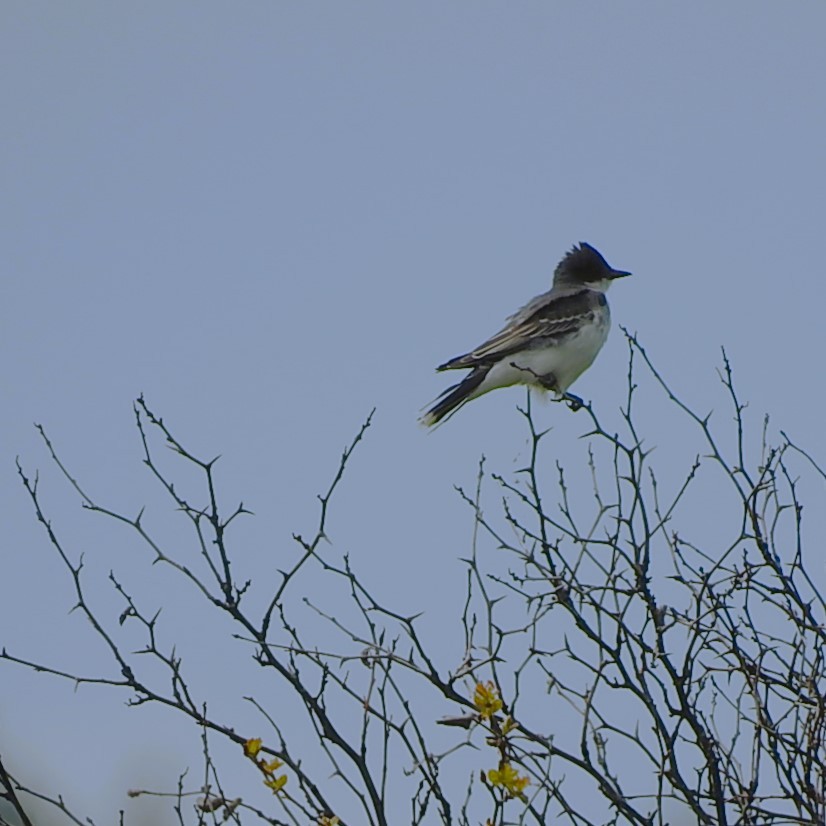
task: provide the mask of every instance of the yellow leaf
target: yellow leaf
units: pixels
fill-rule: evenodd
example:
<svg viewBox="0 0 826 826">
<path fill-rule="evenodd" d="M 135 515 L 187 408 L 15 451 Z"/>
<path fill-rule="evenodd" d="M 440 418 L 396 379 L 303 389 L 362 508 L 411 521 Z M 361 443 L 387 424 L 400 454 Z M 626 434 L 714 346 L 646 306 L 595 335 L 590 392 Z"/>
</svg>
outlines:
<svg viewBox="0 0 826 826">
<path fill-rule="evenodd" d="M 258 754 L 262 747 L 262 738 L 253 738 L 246 741 L 243 746 L 245 755 L 248 757 L 254 758 Z"/>
<path fill-rule="evenodd" d="M 499 695 L 498 690 L 491 680 L 485 683 L 479 682 L 476 686 L 473 699 L 474 705 L 483 719 L 488 719 L 502 709 L 503 703 Z"/>
<path fill-rule="evenodd" d="M 505 789 L 511 796 L 518 797 L 522 797 L 525 788 L 529 785 L 530 781 L 529 777 L 525 776 L 520 776 L 510 763 L 505 762 L 500 765 L 499 769 L 493 769 L 489 770 L 487 776 L 491 785 Z"/>
<path fill-rule="evenodd" d="M 287 782 L 287 775 L 283 775 L 276 778 L 272 777 L 264 780 L 264 784 L 275 793 L 279 792 Z"/>
<path fill-rule="evenodd" d="M 272 774 L 279 768 L 283 765 L 283 762 L 276 758 L 269 762 L 264 762 L 262 761 L 259 765 L 262 771 L 266 774 Z"/>
</svg>

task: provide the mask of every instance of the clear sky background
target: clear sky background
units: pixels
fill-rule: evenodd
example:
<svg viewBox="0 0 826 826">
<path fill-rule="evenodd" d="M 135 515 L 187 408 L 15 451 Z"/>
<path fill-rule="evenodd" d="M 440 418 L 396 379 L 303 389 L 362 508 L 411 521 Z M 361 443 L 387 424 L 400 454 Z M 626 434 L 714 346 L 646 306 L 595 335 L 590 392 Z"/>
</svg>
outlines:
<svg viewBox="0 0 826 826">
<path fill-rule="evenodd" d="M 764 415 L 823 459 L 824 237 L 826 226 L 826 4 L 819 2 L 415 2 L 7 2 L 0 9 L 2 343 L 0 473 L 4 537 L 0 551 L 0 642 L 15 652 L 100 672 L 105 659 L 80 616 L 67 613 L 74 599 L 14 472 L 14 456 L 41 472 L 44 503 L 75 554 L 84 551 L 103 584 L 109 568 L 126 571 L 153 594 L 156 575 L 130 539 L 86 513 L 49 465 L 31 422 L 43 423 L 73 471 L 104 503 L 133 512 L 150 500 L 162 525 L 165 511 L 141 462 L 131 403 L 140 392 L 194 452 L 222 457 L 219 477 L 229 505 L 241 500 L 256 513 L 237 537 L 249 559 L 282 553 L 293 531 L 308 532 L 342 448 L 375 405 L 376 420 L 334 507 L 330 537 L 401 610 L 429 609 L 437 624 L 456 616 L 472 520 L 451 487 L 472 482 L 482 452 L 493 468 L 508 472 L 524 461 L 525 431 L 515 410 L 523 391 L 500 391 L 475 402 L 433 434 L 416 425 L 418 410 L 448 384 L 433 366 L 478 344 L 521 304 L 548 287 L 556 261 L 574 242 L 590 241 L 617 267 L 635 272 L 609 293 L 615 322 L 634 330 L 675 388 L 700 410 L 725 409 L 715 370 L 724 344 L 755 423 Z M 24 780 L 68 795 L 81 811 L 109 823 L 129 786 L 169 785 L 184 766 L 197 764 L 197 738 L 160 713 L 124 709 L 114 692 L 80 690 L 0 663 L 0 748 Z M 617 328 L 593 368 L 573 387 L 611 423 L 623 398 L 627 352 Z M 562 460 L 579 461 L 586 419 L 552 405 L 539 411 Z M 215 626 L 193 624 L 193 658 L 209 658 Z M 206 668 L 219 691 L 239 693 L 231 667 Z M 668 442 L 671 430 L 653 414 L 647 432 L 653 444 Z"/>
</svg>

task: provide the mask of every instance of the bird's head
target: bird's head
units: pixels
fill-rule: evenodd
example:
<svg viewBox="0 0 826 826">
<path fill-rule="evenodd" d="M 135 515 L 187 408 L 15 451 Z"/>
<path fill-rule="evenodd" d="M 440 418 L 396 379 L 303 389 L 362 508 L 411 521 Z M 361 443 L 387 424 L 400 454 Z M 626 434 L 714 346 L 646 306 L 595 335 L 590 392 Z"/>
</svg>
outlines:
<svg viewBox="0 0 826 826">
<path fill-rule="evenodd" d="M 586 287 L 604 292 L 614 280 L 631 275 L 630 272 L 612 268 L 598 250 L 586 242 L 581 242 L 578 246 L 574 246 L 557 265 L 554 275 L 554 287 Z"/>
</svg>

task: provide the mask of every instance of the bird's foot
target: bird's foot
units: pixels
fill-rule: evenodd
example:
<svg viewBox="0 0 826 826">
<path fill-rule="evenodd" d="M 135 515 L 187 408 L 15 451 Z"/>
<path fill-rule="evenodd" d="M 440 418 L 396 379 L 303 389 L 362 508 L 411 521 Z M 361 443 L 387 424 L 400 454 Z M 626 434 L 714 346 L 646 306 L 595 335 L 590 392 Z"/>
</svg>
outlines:
<svg viewBox="0 0 826 826">
<path fill-rule="evenodd" d="M 573 394 L 567 392 L 562 394 L 559 400 L 567 402 L 571 411 L 576 412 L 584 406 L 584 401 L 579 397 Z"/>
<path fill-rule="evenodd" d="M 527 373 L 533 378 L 534 382 L 549 392 L 559 393 L 558 386 L 558 382 L 556 377 L 553 373 L 539 374 L 530 368 L 519 366 L 515 362 L 511 362 L 511 366 L 520 371 Z"/>
<path fill-rule="evenodd" d="M 518 370 L 527 373 L 533 378 L 534 382 L 549 392 L 556 394 L 556 401 L 563 402 L 567 402 L 571 411 L 577 411 L 585 405 L 584 401 L 579 397 L 573 394 L 566 392 L 560 392 L 557 379 L 554 373 L 539 374 L 529 368 L 519 366 L 515 362 L 511 362 L 511 366 Z"/>
</svg>

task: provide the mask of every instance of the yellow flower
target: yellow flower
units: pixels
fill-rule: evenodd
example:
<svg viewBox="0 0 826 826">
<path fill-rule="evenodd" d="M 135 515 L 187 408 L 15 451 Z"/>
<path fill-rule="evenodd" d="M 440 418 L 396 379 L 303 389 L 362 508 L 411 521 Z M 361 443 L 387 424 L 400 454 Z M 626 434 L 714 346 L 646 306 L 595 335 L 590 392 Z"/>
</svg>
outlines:
<svg viewBox="0 0 826 826">
<path fill-rule="evenodd" d="M 254 758 L 258 754 L 262 747 L 262 738 L 253 738 L 246 741 L 243 746 L 245 755 L 248 757 Z"/>
<path fill-rule="evenodd" d="M 524 789 L 530 784 L 530 779 L 526 776 L 520 776 L 510 763 L 503 761 L 498 769 L 492 769 L 488 771 L 488 779 L 491 785 L 505 789 L 512 797 L 524 797 Z"/>
<path fill-rule="evenodd" d="M 261 769 L 264 773 L 268 775 L 272 775 L 275 771 L 283 765 L 283 762 L 276 758 L 269 762 L 260 762 L 259 765 Z"/>
<path fill-rule="evenodd" d="M 473 699 L 474 705 L 483 719 L 488 719 L 502 709 L 503 704 L 496 687 L 490 680 L 485 683 L 479 682 L 476 686 Z"/>
<path fill-rule="evenodd" d="M 275 793 L 279 792 L 287 782 L 287 775 L 283 775 L 277 778 L 273 777 L 264 780 L 264 784 Z"/>
</svg>

